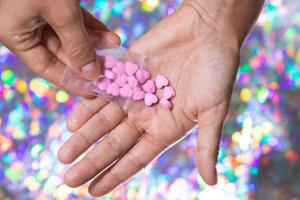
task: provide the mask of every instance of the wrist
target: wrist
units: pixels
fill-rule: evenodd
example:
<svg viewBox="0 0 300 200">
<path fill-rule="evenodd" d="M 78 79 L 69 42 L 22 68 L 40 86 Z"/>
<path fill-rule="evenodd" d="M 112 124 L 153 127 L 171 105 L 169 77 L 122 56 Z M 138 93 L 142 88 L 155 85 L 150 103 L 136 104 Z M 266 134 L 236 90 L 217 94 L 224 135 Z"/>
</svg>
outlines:
<svg viewBox="0 0 300 200">
<path fill-rule="evenodd" d="M 255 22 L 260 12 L 264 2 L 264 0 L 252 1 L 254 0 L 217 0 L 213 1 L 207 0 L 185 0 L 182 5 L 182 7 L 187 7 L 192 12 L 197 12 L 198 16 L 202 21 L 211 31 L 218 32 L 220 37 L 227 41 L 231 41 L 232 45 L 236 45 L 240 48 L 243 42 L 247 36 L 250 31 L 252 26 Z"/>
</svg>

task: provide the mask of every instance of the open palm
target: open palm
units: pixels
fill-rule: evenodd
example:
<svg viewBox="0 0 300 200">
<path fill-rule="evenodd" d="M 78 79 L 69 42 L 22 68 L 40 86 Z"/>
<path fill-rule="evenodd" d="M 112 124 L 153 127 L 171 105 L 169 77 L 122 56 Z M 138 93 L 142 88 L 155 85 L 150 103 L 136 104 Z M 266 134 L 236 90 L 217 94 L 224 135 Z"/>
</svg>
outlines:
<svg viewBox="0 0 300 200">
<path fill-rule="evenodd" d="M 97 141 L 101 140 L 85 157 L 69 169 L 65 175 L 65 181 L 69 186 L 76 187 L 97 176 L 90 185 L 90 193 L 95 196 L 99 196 L 108 192 L 143 168 L 157 156 L 181 138 L 198 125 L 199 129 L 196 157 L 196 164 L 204 180 L 209 184 L 216 184 L 216 172 L 215 168 L 217 153 L 223 125 L 228 109 L 232 90 L 239 60 L 239 46 L 220 32 L 217 27 L 210 25 L 200 17 L 196 11 L 188 5 L 183 5 L 173 14 L 164 19 L 133 44 L 130 49 L 136 52 L 144 54 L 151 58 L 153 75 L 160 73 L 168 77 L 176 92 L 176 97 L 172 100 L 174 108 L 170 111 L 163 109 L 158 105 L 144 108 L 139 112 L 131 112 L 125 113 L 116 103 L 109 103 L 99 98 L 91 100 L 84 100 L 76 106 L 68 121 L 68 127 L 74 134 L 61 148 L 59 152 L 59 159 L 64 163 L 71 163 Z"/>
</svg>

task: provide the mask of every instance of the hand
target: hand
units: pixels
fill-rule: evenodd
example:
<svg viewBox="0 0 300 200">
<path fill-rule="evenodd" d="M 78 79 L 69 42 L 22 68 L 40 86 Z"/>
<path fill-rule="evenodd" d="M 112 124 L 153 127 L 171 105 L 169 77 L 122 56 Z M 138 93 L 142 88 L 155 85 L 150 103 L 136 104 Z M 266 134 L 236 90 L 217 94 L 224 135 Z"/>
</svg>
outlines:
<svg viewBox="0 0 300 200">
<path fill-rule="evenodd" d="M 161 108 L 160 106 L 146 107 L 139 112 L 132 112 L 124 113 L 119 106 L 114 103 L 108 103 L 98 98 L 93 100 L 84 100 L 75 107 L 74 111 L 68 120 L 68 127 L 70 131 L 75 132 L 72 136 L 60 149 L 58 155 L 60 161 L 64 163 L 71 163 L 99 139 L 102 141 L 90 150 L 85 157 L 69 169 L 65 175 L 65 183 L 72 187 L 76 187 L 88 181 L 97 175 L 90 185 L 89 190 L 91 195 L 96 196 L 104 195 L 135 174 L 143 168 L 157 156 L 183 137 L 190 130 L 198 125 L 199 129 L 196 157 L 196 164 L 203 179 L 209 184 L 215 184 L 217 179 L 215 166 L 222 129 L 227 112 L 239 62 L 239 53 L 240 43 L 238 38 L 227 31 L 223 31 L 223 27 L 216 23 L 209 23 L 207 17 L 201 13 L 191 3 L 184 3 L 175 13 L 164 19 L 131 46 L 131 50 L 144 54 L 151 58 L 156 67 L 152 70 L 154 74 L 160 73 L 166 75 L 176 90 L 176 97 L 172 101 L 174 105 L 173 110 L 169 111 Z"/>
<path fill-rule="evenodd" d="M 34 72 L 38 75 L 63 88 L 82 95 L 82 92 L 69 88 L 65 88 L 60 82 L 66 65 L 72 66 L 74 70 L 80 72 L 85 78 L 92 79 L 97 77 L 100 73 L 100 67 L 97 61 L 93 47 L 88 37 L 87 31 L 102 40 L 115 44 L 119 44 L 119 38 L 114 34 L 110 32 L 108 28 L 85 10 L 80 8 L 78 0 L 30 0 L 22 1 L 0 0 L 0 41 L 10 49 Z"/>
</svg>

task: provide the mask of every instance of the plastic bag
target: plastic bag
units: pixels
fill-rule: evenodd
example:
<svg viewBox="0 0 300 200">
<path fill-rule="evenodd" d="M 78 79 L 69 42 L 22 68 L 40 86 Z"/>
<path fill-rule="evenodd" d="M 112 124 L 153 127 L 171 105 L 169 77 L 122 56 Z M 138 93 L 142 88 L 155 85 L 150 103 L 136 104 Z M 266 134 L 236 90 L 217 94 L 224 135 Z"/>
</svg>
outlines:
<svg viewBox="0 0 300 200">
<path fill-rule="evenodd" d="M 172 104 L 171 99 L 175 97 L 175 90 L 170 84 L 168 78 L 161 74 L 156 74 L 155 78 L 151 72 L 150 60 L 146 56 L 131 52 L 124 48 L 120 47 L 118 48 L 112 48 L 96 50 L 96 54 L 101 58 L 104 69 L 103 71 L 96 81 L 92 81 L 86 80 L 69 68 L 67 68 L 64 74 L 62 82 L 69 87 L 77 88 L 91 94 L 99 97 L 109 102 L 113 101 L 119 104 L 123 109 L 127 110 L 129 109 L 139 111 L 141 107 L 154 105 L 158 103 L 164 108 L 169 110 L 172 109 Z M 162 90 L 159 95 L 158 90 Z"/>
<path fill-rule="evenodd" d="M 119 104 L 122 108 L 126 110 L 131 109 L 135 109 L 140 108 L 143 104 L 143 97 L 133 99 L 133 93 L 126 96 L 119 94 L 118 95 L 108 94 L 107 89 L 101 89 L 99 85 L 103 79 L 110 80 L 110 83 L 115 82 L 118 78 L 120 79 L 121 75 L 117 73 L 113 73 L 116 77 L 107 78 L 108 75 L 105 73 L 107 70 L 111 71 L 111 67 L 110 70 L 105 67 L 103 72 L 98 79 L 93 81 L 87 80 L 82 77 L 77 73 L 72 70 L 71 68 L 67 67 L 65 71 L 61 82 L 65 85 L 82 90 L 92 95 L 97 96 L 109 102 L 113 101 Z M 123 82 L 125 81 L 128 85 L 128 77 L 134 77 L 131 84 L 132 92 L 137 88 L 142 88 L 142 86 L 151 76 L 150 72 L 146 71 L 149 73 L 149 77 L 145 77 L 146 81 L 135 81 L 137 73 L 145 68 L 146 58 L 145 56 L 133 52 L 129 52 L 126 48 L 118 47 L 120 48 L 110 48 L 106 49 L 96 50 L 96 54 L 101 57 L 102 62 L 103 60 L 102 66 L 106 66 L 107 58 L 116 59 L 116 62 L 121 62 L 125 65 L 129 63 L 137 66 L 138 68 L 136 72 L 133 73 L 136 75 L 130 75 L 130 76 L 126 73 L 127 77 L 123 76 Z M 145 96 L 144 91 L 141 91 L 141 96 Z M 118 85 L 119 89 L 121 89 L 122 84 Z M 124 80 L 126 77 L 126 81 Z"/>
</svg>

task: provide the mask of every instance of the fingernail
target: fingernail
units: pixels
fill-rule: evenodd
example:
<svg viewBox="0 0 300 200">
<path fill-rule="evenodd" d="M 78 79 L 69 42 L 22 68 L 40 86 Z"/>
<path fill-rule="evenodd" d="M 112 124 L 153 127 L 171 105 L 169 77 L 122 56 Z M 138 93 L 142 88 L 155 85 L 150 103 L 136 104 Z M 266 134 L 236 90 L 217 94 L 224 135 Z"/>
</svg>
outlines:
<svg viewBox="0 0 300 200">
<path fill-rule="evenodd" d="M 85 65 L 81 68 L 81 71 L 86 78 L 91 79 L 96 79 L 100 73 L 100 67 L 98 67 L 96 62 L 94 61 Z"/>
<path fill-rule="evenodd" d="M 81 72 L 88 72 L 88 73 L 93 71 L 94 69 L 95 71 L 96 66 L 96 62 L 93 61 L 93 62 L 87 64 L 83 66 L 81 70 L 83 71 Z"/>
</svg>

